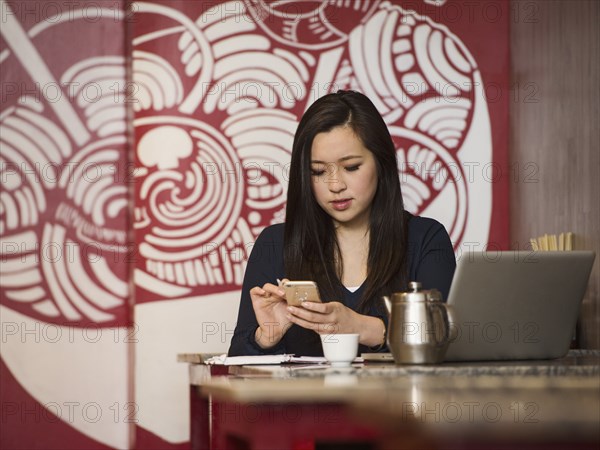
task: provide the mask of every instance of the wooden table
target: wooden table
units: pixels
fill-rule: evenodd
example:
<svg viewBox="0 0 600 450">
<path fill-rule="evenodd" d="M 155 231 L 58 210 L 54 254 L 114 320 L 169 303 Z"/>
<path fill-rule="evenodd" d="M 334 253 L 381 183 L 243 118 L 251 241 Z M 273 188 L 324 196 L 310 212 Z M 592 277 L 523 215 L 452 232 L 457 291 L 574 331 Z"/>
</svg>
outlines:
<svg viewBox="0 0 600 450">
<path fill-rule="evenodd" d="M 338 444 L 340 448 L 400 449 L 404 448 L 451 449 L 505 449 L 509 448 L 554 449 L 598 449 L 600 445 L 600 351 L 572 351 L 561 360 L 481 363 L 448 363 L 432 366 L 396 366 L 392 364 L 358 364 L 346 369 L 334 369 L 328 366 L 313 367 L 291 366 L 212 366 L 190 363 L 192 419 L 191 441 L 193 449 L 313 449 L 326 444 Z M 180 360 L 189 361 L 189 356 L 181 355 Z"/>
</svg>

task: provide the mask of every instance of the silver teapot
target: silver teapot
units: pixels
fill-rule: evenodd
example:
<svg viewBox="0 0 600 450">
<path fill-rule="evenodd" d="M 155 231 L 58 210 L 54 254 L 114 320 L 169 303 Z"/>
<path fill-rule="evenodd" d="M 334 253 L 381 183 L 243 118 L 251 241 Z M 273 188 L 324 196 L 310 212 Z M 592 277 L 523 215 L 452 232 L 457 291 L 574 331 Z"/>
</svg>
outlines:
<svg viewBox="0 0 600 450">
<path fill-rule="evenodd" d="M 387 332 L 387 342 L 396 364 L 433 364 L 442 362 L 451 339 L 450 332 L 449 307 L 443 303 L 441 293 L 435 289 L 422 291 L 420 282 L 409 282 L 409 292 L 393 293 L 390 298 L 384 295 L 383 299 L 389 316 Z"/>
</svg>

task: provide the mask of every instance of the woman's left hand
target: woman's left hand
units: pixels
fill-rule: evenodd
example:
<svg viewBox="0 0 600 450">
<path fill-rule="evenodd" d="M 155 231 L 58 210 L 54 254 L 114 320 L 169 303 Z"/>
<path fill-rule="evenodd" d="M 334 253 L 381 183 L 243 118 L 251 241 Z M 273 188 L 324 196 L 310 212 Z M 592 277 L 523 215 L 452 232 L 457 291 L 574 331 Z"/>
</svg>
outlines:
<svg viewBox="0 0 600 450">
<path fill-rule="evenodd" d="M 385 325 L 380 318 L 360 314 L 339 302 L 317 303 L 319 302 L 303 302 L 301 307 L 288 306 L 286 318 L 291 322 L 307 329 L 313 330 L 320 334 L 328 334 L 359 333 L 359 343 L 368 346 L 377 346 L 385 343 Z"/>
</svg>

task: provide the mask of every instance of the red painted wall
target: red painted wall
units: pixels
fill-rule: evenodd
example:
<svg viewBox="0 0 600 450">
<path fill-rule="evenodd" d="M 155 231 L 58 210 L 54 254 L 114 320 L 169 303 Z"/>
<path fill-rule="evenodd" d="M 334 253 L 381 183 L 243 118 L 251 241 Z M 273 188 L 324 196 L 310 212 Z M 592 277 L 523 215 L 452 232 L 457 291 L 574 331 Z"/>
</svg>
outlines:
<svg viewBox="0 0 600 450">
<path fill-rule="evenodd" d="M 467 249 L 508 248 L 508 150 L 508 105 L 513 93 L 509 84 L 508 28 L 512 16 L 507 2 L 368 0 L 335 4 L 318 1 L 278 3 L 249 0 L 226 2 L 183 1 L 157 2 L 2 2 L 0 61 L 2 77 L 0 230 L 2 334 L 2 448 L 187 447 L 188 436 L 186 371 L 175 363 L 176 352 L 226 349 L 248 252 L 262 227 L 283 220 L 291 144 L 298 119 L 314 99 L 338 89 L 358 89 L 370 96 L 385 117 L 397 146 L 405 200 L 410 211 L 439 219 L 449 231 L 459 257 Z"/>
</svg>

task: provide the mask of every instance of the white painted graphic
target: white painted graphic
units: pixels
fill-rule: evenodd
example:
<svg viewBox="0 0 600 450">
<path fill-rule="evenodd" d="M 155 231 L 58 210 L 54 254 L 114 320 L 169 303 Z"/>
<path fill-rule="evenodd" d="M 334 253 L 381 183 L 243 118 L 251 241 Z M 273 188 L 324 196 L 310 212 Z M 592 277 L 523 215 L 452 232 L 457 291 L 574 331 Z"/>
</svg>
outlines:
<svg viewBox="0 0 600 450">
<path fill-rule="evenodd" d="M 221 286 L 220 292 L 239 288 L 247 247 L 264 226 L 283 219 L 288 167 L 293 133 L 303 111 L 319 96 L 340 89 L 357 89 L 368 95 L 382 113 L 398 145 L 399 167 L 408 211 L 433 216 L 445 224 L 457 249 L 465 238 L 486 242 L 491 212 L 491 186 L 481 178 L 466 180 L 462 154 L 471 154 L 469 135 L 477 134 L 477 162 L 491 161 L 491 136 L 477 66 L 460 40 L 443 26 L 389 2 L 301 2 L 269 3 L 259 0 L 227 2 L 204 12 L 193 24 L 173 9 L 148 3 L 139 3 L 141 17 L 158 15 L 178 22 L 179 27 L 162 30 L 152 27 L 135 38 L 134 80 L 140 87 L 136 123 L 139 191 L 136 206 L 136 227 L 143 235 L 139 253 L 145 263 L 137 266 L 138 287 L 158 296 L 176 298 L 201 292 L 202 286 Z M 179 69 L 151 51 L 168 38 L 176 45 L 174 60 L 180 65 Z M 469 196 L 471 191 L 483 192 L 484 204 L 469 209 Z M 179 113 L 175 116 L 159 115 L 167 102 Z M 190 98 L 200 93 L 190 117 L 180 115 L 192 104 Z M 473 210 L 479 214 L 467 237 L 466 228 Z M 235 263 L 228 255 L 236 251 L 241 255 Z M 479 103 L 480 117 L 474 118 L 475 103 Z M 343 16 L 350 19 L 343 22 L 331 19 Z M 207 81 L 198 91 L 198 79 Z M 153 84 L 148 81 L 151 67 Z"/>
<path fill-rule="evenodd" d="M 2 0 L 3 22 L 0 31 L 8 47 L 0 56 L 3 75 L 25 70 L 33 88 L 5 108 L 0 116 L 0 177 L 2 181 L 0 205 L 2 360 L 24 389 L 40 403 L 39 407 L 47 421 L 60 420 L 92 439 L 114 448 L 129 448 L 130 422 L 125 421 L 122 409 L 131 403 L 128 390 L 128 349 L 126 321 L 129 292 L 125 257 L 128 243 L 125 219 L 129 205 L 129 195 L 124 177 L 126 116 L 124 100 L 125 60 L 123 55 L 101 56 L 74 55 L 69 65 L 57 71 L 53 60 L 40 43 L 58 27 L 65 29 L 84 23 L 86 9 L 72 9 L 68 21 L 59 14 L 25 31 L 7 3 Z M 98 19 L 122 20 L 122 12 L 98 9 Z M 27 76 L 16 79 L 3 78 L 4 85 L 26 84 Z"/>
<path fill-rule="evenodd" d="M 247 255 L 263 227 L 284 220 L 290 154 L 297 122 L 314 99 L 339 89 L 357 89 L 368 95 L 382 113 L 396 144 L 406 209 L 416 214 L 433 217 L 444 223 L 457 249 L 468 242 L 487 243 L 492 207 L 491 183 L 467 168 L 486 166 L 492 159 L 490 120 L 478 65 L 460 39 L 446 27 L 386 0 L 298 1 L 237 0 L 200 9 L 203 2 L 135 2 L 131 55 L 99 54 L 97 39 L 76 33 L 111 27 L 126 28 L 123 11 L 98 7 L 96 22 L 85 21 L 89 10 L 76 8 L 23 30 L 15 15 L 8 13 L 0 31 L 7 47 L 0 55 L 0 67 L 18 67 L 38 88 L 5 105 L 0 116 L 0 216 L 2 320 L 61 327 L 60 331 L 98 329 L 123 334 L 130 311 L 129 266 L 134 263 L 135 319 L 141 338 L 136 346 L 136 400 L 139 425 L 169 442 L 178 443 L 189 440 L 187 376 L 183 366 L 177 366 L 175 354 L 188 351 L 225 351 L 231 336 Z M 72 400 L 68 393 L 87 399 L 116 398 L 121 408 L 128 400 L 127 341 L 102 339 L 87 353 L 86 341 L 75 346 L 25 345 L 17 338 L 3 345 L 2 358 L 22 386 L 41 403 Z M 75 429 L 107 445 L 127 449 L 131 422 L 102 420 L 97 427 L 86 421 L 69 422 Z M 85 55 L 61 55 L 60 69 L 52 65 L 43 40 L 53 32 L 62 32 L 93 43 Z M 57 373 L 48 378 L 40 361 L 57 361 L 69 370 L 62 384 Z M 125 152 L 132 132 L 135 170 L 128 170 Z M 84 394 L 91 373 L 102 379 Z M 126 230 L 128 208 L 133 207 L 132 230 Z M 131 57 L 132 84 L 126 72 L 126 57 Z M 429 5 L 442 6 L 445 0 L 423 0 Z M 134 253 L 128 246 L 133 236 L 137 245 Z M 10 11 L 10 4 L 1 0 L 2 11 Z"/>
<path fill-rule="evenodd" d="M 416 214 L 434 217 L 445 224 L 457 249 L 466 241 L 487 242 L 492 204 L 490 183 L 478 176 L 466 177 L 464 163 L 486 165 L 492 158 L 490 122 L 477 64 L 458 37 L 434 21 L 386 1 L 323 1 L 319 2 L 246 0 L 226 2 L 204 10 L 193 22 L 165 4 L 137 3 L 140 20 L 147 24 L 134 37 L 134 80 L 139 87 L 135 122 L 138 190 L 135 205 L 135 226 L 140 246 L 135 275 L 138 302 L 135 308 L 140 327 L 158 330 L 138 344 L 136 352 L 146 368 L 157 354 L 174 354 L 191 345 L 196 349 L 225 351 L 235 324 L 231 307 L 238 299 L 246 258 L 255 238 L 264 226 L 284 220 L 289 163 L 294 131 L 303 112 L 316 98 L 339 89 L 357 89 L 368 95 L 380 110 L 396 143 L 406 208 Z M 181 372 L 174 361 L 145 370 L 136 380 L 137 398 L 146 405 L 139 424 L 171 443 L 188 440 L 187 409 L 175 406 L 187 403 L 188 391 L 174 389 L 187 381 L 184 374 L 168 393 L 164 390 L 167 373 Z M 166 339 L 153 314 L 175 320 L 184 328 L 172 326 Z M 223 314 L 227 322 L 213 320 L 217 303 Z M 165 407 L 179 420 L 161 420 Z M 190 335 L 190 317 L 197 321 L 195 340 Z"/>
</svg>

